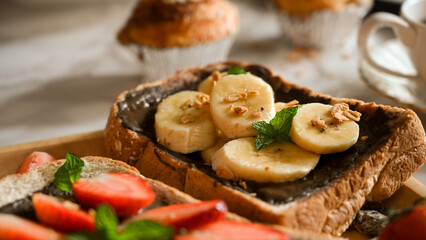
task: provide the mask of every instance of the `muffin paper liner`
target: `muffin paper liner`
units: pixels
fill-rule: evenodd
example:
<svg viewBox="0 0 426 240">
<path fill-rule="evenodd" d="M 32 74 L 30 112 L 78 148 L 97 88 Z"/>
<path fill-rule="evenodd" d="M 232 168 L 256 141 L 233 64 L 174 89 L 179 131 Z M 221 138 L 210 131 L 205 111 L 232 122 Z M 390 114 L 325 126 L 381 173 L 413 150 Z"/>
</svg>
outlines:
<svg viewBox="0 0 426 240">
<path fill-rule="evenodd" d="M 371 1 L 362 5 L 353 4 L 353 3 L 340 10 L 323 10 L 312 13 L 310 16 L 300 16 L 292 15 L 281 9 L 276 9 L 276 11 L 281 28 L 284 35 L 289 38 L 294 45 L 298 46 L 314 48 L 325 48 L 343 43 L 356 30 L 360 23 L 362 18 L 366 15 L 371 6 Z"/>
<path fill-rule="evenodd" d="M 179 69 L 187 67 L 204 66 L 210 63 L 222 61 L 226 60 L 235 38 L 235 33 L 220 40 L 207 43 L 199 44 L 193 46 L 185 47 L 156 48 L 133 44 L 129 46 L 137 55 L 141 60 L 142 82 L 148 82 L 164 78 L 174 73 Z"/>
</svg>

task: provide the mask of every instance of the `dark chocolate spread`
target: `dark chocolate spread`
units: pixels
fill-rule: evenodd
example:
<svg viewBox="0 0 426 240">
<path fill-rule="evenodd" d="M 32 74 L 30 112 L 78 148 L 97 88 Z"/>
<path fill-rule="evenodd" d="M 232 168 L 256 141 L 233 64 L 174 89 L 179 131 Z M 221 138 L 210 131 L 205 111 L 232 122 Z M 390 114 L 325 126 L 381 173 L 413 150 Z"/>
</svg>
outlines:
<svg viewBox="0 0 426 240">
<path fill-rule="evenodd" d="M 346 151 L 334 154 L 322 155 L 318 164 L 312 172 L 303 178 L 291 182 L 277 183 L 258 183 L 251 181 L 246 181 L 247 188 L 243 189 L 236 182 L 220 179 L 210 167 L 203 165 L 199 153 L 195 153 L 183 155 L 169 150 L 156 143 L 154 124 L 154 115 L 161 99 L 183 89 L 196 89 L 199 83 L 211 73 L 211 70 L 200 70 L 194 73 L 197 80 L 192 82 L 184 81 L 180 87 L 175 88 L 171 91 L 164 91 L 161 86 L 154 87 L 128 93 L 125 99 L 118 103 L 119 110 L 117 116 L 122 119 L 123 126 L 148 137 L 155 143 L 157 147 L 163 150 L 180 161 L 186 162 L 192 167 L 197 168 L 216 180 L 215 184 L 222 184 L 243 192 L 255 194 L 257 198 L 273 204 L 286 203 L 309 196 L 316 191 L 327 188 L 335 180 L 339 178 L 358 164 L 361 164 L 363 159 L 376 150 L 391 132 L 392 127 L 388 124 L 397 124 L 390 120 L 394 117 L 380 109 L 372 113 L 364 113 L 359 123 L 360 129 L 359 137 L 368 136 L 366 140 L 359 139 L 355 145 Z M 244 67 L 246 71 L 258 76 L 270 84 L 274 89 L 276 101 L 287 102 L 295 99 L 302 103 L 318 102 L 326 104 L 330 103 L 330 98 L 310 94 L 309 90 L 301 88 L 286 88 L 278 77 L 273 77 L 269 70 L 259 65 L 251 65 Z M 352 109 L 356 106 L 352 105 Z"/>
<path fill-rule="evenodd" d="M 32 196 L 29 196 L 24 198 L 0 207 L 0 213 L 8 213 L 18 215 L 27 218 L 32 219 L 36 219 L 31 197 Z M 74 199 L 74 195 L 72 191 L 70 192 L 66 192 L 62 191 L 52 184 L 51 184 L 38 191 L 37 191 L 45 194 L 48 195 L 59 197 L 63 199 Z"/>
<path fill-rule="evenodd" d="M 4 213 L 17 215 L 28 219 L 37 220 L 34 209 L 32 201 L 31 196 L 27 196 L 27 197 L 17 200 L 9 204 L 0 207 L 0 213 Z M 59 198 L 69 200 L 76 202 L 75 196 L 73 191 L 65 192 L 59 189 L 55 185 L 51 184 L 36 192 L 40 192 L 47 195 L 59 197 Z M 153 203 L 143 209 L 145 211 L 156 208 L 169 205 L 157 197 Z"/>
</svg>

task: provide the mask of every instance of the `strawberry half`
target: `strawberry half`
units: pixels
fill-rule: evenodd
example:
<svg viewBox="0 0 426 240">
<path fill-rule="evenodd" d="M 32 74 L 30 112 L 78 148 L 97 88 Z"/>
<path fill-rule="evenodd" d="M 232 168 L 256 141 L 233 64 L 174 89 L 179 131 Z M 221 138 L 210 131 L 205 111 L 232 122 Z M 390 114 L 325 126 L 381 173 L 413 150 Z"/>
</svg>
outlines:
<svg viewBox="0 0 426 240">
<path fill-rule="evenodd" d="M 172 226 L 178 229 L 181 228 L 191 229 L 223 218 L 228 210 L 226 205 L 224 201 L 220 200 L 214 200 L 210 201 L 206 201 L 197 203 L 177 204 L 156 208 L 142 213 L 138 215 L 133 217 L 124 223 L 124 226 L 130 222 L 145 219 L 153 220 L 166 225 Z"/>
<path fill-rule="evenodd" d="M 34 207 L 37 218 L 42 223 L 55 229 L 62 232 L 72 232 L 84 230 L 89 231 L 95 231 L 95 225 L 93 216 L 84 211 L 80 209 L 78 205 L 69 201 L 61 201 L 57 198 L 42 194 L 43 193 L 35 193 L 32 197 Z"/>
<path fill-rule="evenodd" d="M 155 201 L 155 195 L 148 183 L 138 176 L 122 173 L 106 173 L 90 179 L 80 179 L 73 184 L 74 193 L 78 201 L 84 206 L 94 208 L 101 204 L 107 204 L 112 207 L 120 218 L 128 217 L 136 214 L 144 207 Z"/>
<path fill-rule="evenodd" d="M 379 240 L 407 239 L 414 240 L 421 240 L 426 239 L 426 205 L 416 205 L 413 209 L 406 213 L 401 215 L 393 221 L 386 225 L 379 237 Z"/>
<path fill-rule="evenodd" d="M 38 224 L 20 217 L 8 214 L 0 214 L 0 239 L 17 240 L 58 240 L 62 238 L 61 234 L 58 233 L 51 229 Z"/>
<path fill-rule="evenodd" d="M 34 152 L 27 156 L 21 164 L 19 168 L 18 169 L 17 173 L 25 173 L 45 163 L 55 161 L 56 159 L 52 156 L 47 153 L 34 151 Z"/>
<path fill-rule="evenodd" d="M 262 240 L 291 240 L 286 234 L 273 229 L 266 226 L 252 223 L 244 222 L 240 222 L 228 220 L 219 220 L 202 226 L 190 232 L 186 235 L 181 235 L 176 237 L 175 240 L 202 240 L 206 239 L 225 240 L 237 240 L 241 239 Z"/>
</svg>

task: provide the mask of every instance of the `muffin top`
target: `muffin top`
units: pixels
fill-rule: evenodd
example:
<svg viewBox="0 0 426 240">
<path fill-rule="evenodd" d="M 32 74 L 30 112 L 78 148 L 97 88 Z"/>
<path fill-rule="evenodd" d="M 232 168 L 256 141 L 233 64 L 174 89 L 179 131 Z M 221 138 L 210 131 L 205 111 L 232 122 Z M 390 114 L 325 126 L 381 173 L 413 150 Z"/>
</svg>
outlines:
<svg viewBox="0 0 426 240">
<path fill-rule="evenodd" d="M 304 15 L 308 15 L 315 11 L 327 9 L 332 10 L 339 10 L 343 8 L 347 5 L 353 3 L 360 5 L 371 2 L 373 0 L 296 0 L 298 1 L 292 0 L 273 0 L 278 8 L 286 10 L 289 14 Z"/>
<path fill-rule="evenodd" d="M 183 47 L 218 40 L 236 32 L 238 27 L 238 10 L 234 5 L 225 0 L 140 0 L 127 23 L 119 33 L 118 38 L 121 43 L 126 45 L 131 43 L 159 48 L 174 47 Z"/>
</svg>

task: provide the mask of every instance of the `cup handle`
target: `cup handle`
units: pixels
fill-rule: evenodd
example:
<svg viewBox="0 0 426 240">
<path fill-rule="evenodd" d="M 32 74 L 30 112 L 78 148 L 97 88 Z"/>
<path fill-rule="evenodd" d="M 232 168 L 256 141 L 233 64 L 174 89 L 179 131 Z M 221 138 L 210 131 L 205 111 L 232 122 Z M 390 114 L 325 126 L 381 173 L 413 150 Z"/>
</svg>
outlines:
<svg viewBox="0 0 426 240">
<path fill-rule="evenodd" d="M 394 76 L 412 79 L 415 79 L 419 75 L 408 75 L 385 68 L 381 66 L 374 61 L 369 54 L 367 50 L 367 43 L 369 36 L 375 32 L 379 29 L 385 27 L 391 27 L 395 32 L 397 36 L 405 45 L 409 47 L 413 45 L 416 35 L 415 30 L 410 26 L 408 22 L 397 16 L 389 13 L 375 13 L 366 20 L 361 26 L 358 37 L 358 44 L 362 56 L 370 65 L 379 70 L 388 74 L 394 75 Z"/>
</svg>

